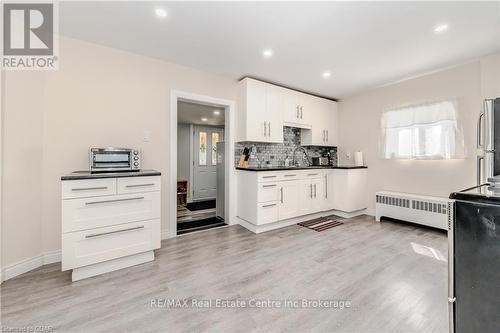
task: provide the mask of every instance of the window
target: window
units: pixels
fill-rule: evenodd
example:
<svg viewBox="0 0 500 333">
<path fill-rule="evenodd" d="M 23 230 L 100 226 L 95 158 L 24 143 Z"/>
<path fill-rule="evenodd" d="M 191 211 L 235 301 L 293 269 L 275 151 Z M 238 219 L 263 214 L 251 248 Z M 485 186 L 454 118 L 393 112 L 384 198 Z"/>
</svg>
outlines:
<svg viewBox="0 0 500 333">
<path fill-rule="evenodd" d="M 205 132 L 199 132 L 199 165 L 202 166 L 207 165 L 207 133 Z"/>
<path fill-rule="evenodd" d="M 219 133 L 215 132 L 212 132 L 212 158 L 211 156 L 212 162 L 211 161 L 213 167 L 214 166 L 217 164 L 217 144 L 219 141 Z"/>
<path fill-rule="evenodd" d="M 463 158 L 464 152 L 464 146 L 462 129 L 456 115 L 456 111 L 455 104 L 450 100 L 387 110 L 382 117 L 383 147 L 383 157 L 387 159 L 442 159 Z"/>
</svg>

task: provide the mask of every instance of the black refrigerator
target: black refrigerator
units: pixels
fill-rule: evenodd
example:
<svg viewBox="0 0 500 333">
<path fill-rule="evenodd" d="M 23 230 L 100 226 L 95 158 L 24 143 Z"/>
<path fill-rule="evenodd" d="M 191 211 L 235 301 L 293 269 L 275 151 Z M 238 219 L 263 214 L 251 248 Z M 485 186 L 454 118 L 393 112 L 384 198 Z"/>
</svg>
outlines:
<svg viewBox="0 0 500 333">
<path fill-rule="evenodd" d="M 450 331 L 460 333 L 472 333 L 476 332 L 487 333 L 500 332 L 500 189 L 484 184 L 459 192 L 452 193 L 450 207 L 448 240 L 449 244 L 449 291 Z"/>
</svg>

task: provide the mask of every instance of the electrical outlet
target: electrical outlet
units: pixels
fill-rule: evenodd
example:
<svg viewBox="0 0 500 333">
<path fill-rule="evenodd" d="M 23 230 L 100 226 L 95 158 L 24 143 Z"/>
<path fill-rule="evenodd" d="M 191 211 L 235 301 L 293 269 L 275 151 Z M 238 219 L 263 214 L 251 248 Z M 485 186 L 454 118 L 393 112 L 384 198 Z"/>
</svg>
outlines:
<svg viewBox="0 0 500 333">
<path fill-rule="evenodd" d="M 145 142 L 149 142 L 150 140 L 150 131 L 146 130 L 145 132 L 144 130 L 143 137 L 143 141 Z"/>
<path fill-rule="evenodd" d="M 346 155 L 346 159 L 349 160 L 351 159 L 351 155 L 350 152 L 348 152 L 344 155 Z"/>
</svg>

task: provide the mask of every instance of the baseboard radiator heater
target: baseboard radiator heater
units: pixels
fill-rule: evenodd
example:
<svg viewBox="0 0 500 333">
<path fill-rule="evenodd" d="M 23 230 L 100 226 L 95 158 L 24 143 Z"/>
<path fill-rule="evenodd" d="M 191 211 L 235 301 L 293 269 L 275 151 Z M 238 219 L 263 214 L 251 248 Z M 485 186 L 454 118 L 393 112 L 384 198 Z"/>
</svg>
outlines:
<svg viewBox="0 0 500 333">
<path fill-rule="evenodd" d="M 448 204 L 450 200 L 446 198 L 427 196 L 423 196 L 405 193 L 382 191 L 376 192 L 376 221 L 380 221 L 382 217 L 392 218 L 432 227 L 448 230 Z"/>
</svg>

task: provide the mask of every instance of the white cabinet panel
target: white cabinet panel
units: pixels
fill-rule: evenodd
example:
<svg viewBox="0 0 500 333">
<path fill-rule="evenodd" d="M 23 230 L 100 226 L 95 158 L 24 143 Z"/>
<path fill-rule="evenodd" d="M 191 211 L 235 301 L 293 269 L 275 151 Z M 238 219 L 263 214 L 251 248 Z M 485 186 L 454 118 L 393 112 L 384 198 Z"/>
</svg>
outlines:
<svg viewBox="0 0 500 333">
<path fill-rule="evenodd" d="M 363 168 L 361 169 L 338 169 L 332 171 L 334 187 L 333 188 L 333 197 L 334 209 L 346 212 L 352 212 L 367 208 L 367 193 L 366 189 L 367 181 L 367 169 Z"/>
<path fill-rule="evenodd" d="M 300 111 L 299 93 L 295 91 L 288 89 L 282 88 L 283 108 L 283 121 L 290 124 L 301 124 Z"/>
<path fill-rule="evenodd" d="M 266 136 L 267 142 L 278 143 L 283 143 L 283 100 L 282 89 L 276 86 L 270 84 L 266 84 L 266 106 L 265 121 L 267 121 L 267 131 Z"/>
<path fill-rule="evenodd" d="M 161 176 L 152 176 L 150 177 L 131 177 L 117 178 L 117 193 L 121 194 L 144 192 L 160 191 L 161 185 Z"/>
<path fill-rule="evenodd" d="M 300 215 L 300 196 L 299 198 L 300 181 L 284 181 L 280 183 L 280 194 L 279 192 L 280 199 L 279 210 L 278 208 L 279 216 L 279 220 L 282 220 L 295 217 Z"/>
<path fill-rule="evenodd" d="M 110 195 L 116 194 L 116 178 L 106 178 L 102 179 L 93 179 L 75 180 L 71 180 L 63 181 L 61 186 L 62 190 L 62 199 L 67 199 L 89 197 L 101 196 Z"/>
<path fill-rule="evenodd" d="M 245 89 L 244 94 L 246 94 L 246 104 L 244 105 L 246 118 L 246 140 L 260 142 L 267 141 L 267 135 L 266 100 L 266 84 L 260 81 L 248 79 L 245 83 L 243 89 Z"/>
<path fill-rule="evenodd" d="M 160 228 L 160 219 L 123 224 L 84 231 L 65 233 L 62 236 L 62 270 L 66 270 L 98 263 L 134 254 L 152 250 L 160 247 L 160 237 L 161 233 Z"/>
<path fill-rule="evenodd" d="M 278 203 L 276 202 L 270 202 L 266 203 L 260 203 L 258 204 L 257 213 L 257 224 L 261 225 L 262 224 L 266 224 L 276 222 L 278 221 Z"/>
<path fill-rule="evenodd" d="M 160 218 L 160 192 L 144 192 L 146 193 L 127 194 L 89 198 L 82 198 L 70 200 L 63 200 L 62 205 L 62 229 L 63 233 L 89 229 L 130 222 Z"/>
<path fill-rule="evenodd" d="M 299 215 L 304 215 L 308 214 L 312 212 L 311 207 L 311 202 L 313 198 L 313 187 L 311 181 L 308 179 L 304 180 L 301 180 L 299 186 Z"/>
<path fill-rule="evenodd" d="M 258 201 L 260 203 L 272 201 L 277 201 L 278 199 L 278 183 L 262 183 L 258 185 L 259 187 L 257 195 Z"/>
</svg>

